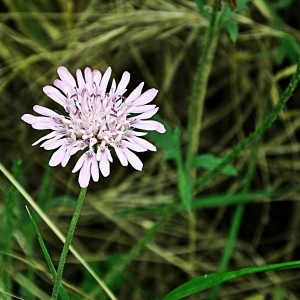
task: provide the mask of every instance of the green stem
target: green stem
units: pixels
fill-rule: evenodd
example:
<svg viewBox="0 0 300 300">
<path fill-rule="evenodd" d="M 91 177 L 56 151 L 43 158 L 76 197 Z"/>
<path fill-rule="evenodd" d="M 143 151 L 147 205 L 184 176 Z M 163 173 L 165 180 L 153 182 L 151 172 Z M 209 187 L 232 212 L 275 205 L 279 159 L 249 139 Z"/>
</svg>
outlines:
<svg viewBox="0 0 300 300">
<path fill-rule="evenodd" d="M 246 148 L 252 144 L 256 140 L 266 131 L 277 118 L 280 112 L 283 108 L 286 103 L 292 95 L 300 80 L 300 61 L 299 59 L 296 71 L 291 79 L 289 84 L 283 93 L 279 101 L 272 111 L 265 119 L 257 129 L 253 132 L 245 139 L 239 144 L 224 158 L 220 164 L 200 178 L 195 183 L 193 188 L 198 189 L 210 180 L 216 175 L 238 155 Z"/>
<path fill-rule="evenodd" d="M 233 250 L 235 246 L 240 227 L 246 204 L 245 199 L 243 202 L 237 205 L 231 222 L 230 230 L 223 252 L 218 272 L 223 273 L 221 272 L 226 272 L 231 258 Z M 256 162 L 258 150 L 258 145 L 257 143 L 254 149 L 253 147 L 252 155 L 245 178 L 245 183 L 243 187 L 242 193 L 245 193 L 246 196 L 249 191 L 255 169 Z M 210 295 L 210 300 L 214 300 L 218 299 L 219 293 L 221 289 L 221 284 L 213 288 Z"/>
<path fill-rule="evenodd" d="M 51 300 L 56 300 L 58 296 L 60 286 L 64 267 L 69 249 L 74 233 L 76 226 L 84 200 L 87 188 L 82 188 L 79 195 L 75 208 L 74 212 L 69 228 L 67 235 L 59 261 L 57 272 L 52 293 Z"/>
<path fill-rule="evenodd" d="M 214 3 L 210 23 L 205 37 L 203 47 L 204 45 L 203 52 L 200 56 L 196 73 L 192 88 L 192 92 L 190 100 L 188 120 L 188 138 L 186 164 L 186 170 L 190 171 L 194 155 L 198 152 L 198 147 L 199 143 L 201 126 L 202 122 L 202 116 L 208 81 L 217 44 L 219 28 L 218 15 L 218 1 L 214 0 Z"/>
</svg>

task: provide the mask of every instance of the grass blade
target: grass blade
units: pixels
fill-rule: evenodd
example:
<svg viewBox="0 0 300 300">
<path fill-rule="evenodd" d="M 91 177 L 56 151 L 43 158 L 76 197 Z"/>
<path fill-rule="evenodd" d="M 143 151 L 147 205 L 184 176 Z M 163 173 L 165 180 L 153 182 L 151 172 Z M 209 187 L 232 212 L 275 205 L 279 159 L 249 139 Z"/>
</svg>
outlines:
<svg viewBox="0 0 300 300">
<path fill-rule="evenodd" d="M 42 251 L 44 255 L 50 271 L 54 281 L 56 276 L 56 271 L 52 262 L 50 256 L 44 243 L 41 235 L 38 229 L 36 224 L 33 219 L 27 207 L 26 205 L 26 208 L 29 215 L 31 221 L 35 229 Z M 61 298 L 61 300 L 69 300 L 68 294 L 67 293 L 64 287 L 61 285 L 59 289 L 59 294 Z"/>
</svg>

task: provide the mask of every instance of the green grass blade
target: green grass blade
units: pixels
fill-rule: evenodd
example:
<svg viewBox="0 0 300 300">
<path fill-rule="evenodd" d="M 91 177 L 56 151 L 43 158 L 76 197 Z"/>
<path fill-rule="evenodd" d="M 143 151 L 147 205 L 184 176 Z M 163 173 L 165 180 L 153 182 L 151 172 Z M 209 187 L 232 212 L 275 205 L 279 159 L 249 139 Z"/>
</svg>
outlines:
<svg viewBox="0 0 300 300">
<path fill-rule="evenodd" d="M 192 295 L 216 286 L 222 283 L 238 277 L 263 272 L 277 270 L 282 270 L 296 268 L 300 268 L 300 261 L 296 261 L 292 262 L 289 262 L 269 265 L 252 267 L 241 269 L 237 271 L 233 271 L 224 273 L 216 273 L 208 275 L 200 276 L 193 279 L 178 287 L 165 296 L 162 300 L 175 300 Z"/>
<path fill-rule="evenodd" d="M 33 12 L 39 9 L 36 6 L 32 1 L 28 2 L 16 0 L 9 0 L 11 1 L 4 0 L 5 4 L 13 15 L 20 30 L 24 32 L 31 38 L 40 44 L 45 46 L 49 43 L 49 39 L 48 39 L 46 34 L 43 29 L 40 21 L 36 18 L 32 12 Z M 23 13 L 27 14 L 27 18 L 23 18 Z"/>
<path fill-rule="evenodd" d="M 56 276 L 56 271 L 52 262 L 50 256 L 44 243 L 41 235 L 38 229 L 36 224 L 33 219 L 27 207 L 26 205 L 26 208 L 29 215 L 31 221 L 35 229 L 42 251 L 44 255 L 50 271 L 54 281 Z M 68 294 L 67 293 L 64 287 L 61 284 L 59 291 L 59 293 L 61 300 L 69 300 Z"/>
<path fill-rule="evenodd" d="M 5 196 L 5 201 L 4 210 L 5 208 L 4 217 L 4 227 L 3 234 L 4 232 L 3 240 L 4 250 L 8 255 L 3 256 L 3 260 L 6 265 L 10 267 L 13 263 L 11 254 L 13 250 L 12 251 L 13 243 L 13 236 L 15 228 L 14 216 L 15 208 L 15 204 L 18 191 L 12 184 L 8 190 L 7 194 Z M 12 282 L 11 277 L 8 273 L 1 271 L 1 276 L 3 279 L 3 281 L 6 292 L 10 293 L 12 288 Z M 22 164 L 21 160 L 15 160 L 13 167 L 13 177 L 19 179 L 20 179 L 22 171 Z"/>
</svg>

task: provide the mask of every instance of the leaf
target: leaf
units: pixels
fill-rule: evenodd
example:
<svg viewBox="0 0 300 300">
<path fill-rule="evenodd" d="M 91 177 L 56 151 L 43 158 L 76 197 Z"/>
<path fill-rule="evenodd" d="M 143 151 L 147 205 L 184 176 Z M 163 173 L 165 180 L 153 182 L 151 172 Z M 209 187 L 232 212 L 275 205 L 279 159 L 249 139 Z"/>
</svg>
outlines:
<svg viewBox="0 0 300 300">
<path fill-rule="evenodd" d="M 276 57 L 276 62 L 277 64 L 281 64 L 284 59 L 287 58 L 289 59 L 291 63 L 296 63 L 298 60 L 300 53 L 300 47 L 297 41 L 291 36 L 287 34 L 282 34 L 279 38 L 280 45 L 278 47 L 277 52 L 278 50 L 278 54 Z"/>
<path fill-rule="evenodd" d="M 263 266 L 258 266 L 241 269 L 236 271 L 232 271 L 224 273 L 216 273 L 197 277 L 191 280 L 176 288 L 164 297 L 162 300 L 175 300 L 195 294 L 208 289 L 219 285 L 222 283 L 238 277 L 252 274 L 262 272 L 274 270 L 281 270 L 295 268 L 300 268 L 300 261 L 296 261 L 294 262 L 288 262 Z"/>
<path fill-rule="evenodd" d="M 211 170 L 215 168 L 222 160 L 223 159 L 218 158 L 211 154 L 201 154 L 203 155 L 199 155 L 194 158 L 193 165 L 196 168 L 203 168 L 207 170 Z M 235 168 L 231 165 L 226 165 L 221 172 L 222 173 L 229 176 L 236 176 L 237 174 L 237 172 Z"/>
<path fill-rule="evenodd" d="M 184 168 L 179 168 L 179 188 L 180 194 L 182 201 L 182 203 L 184 207 L 187 211 L 191 211 L 192 206 L 191 191 L 192 186 L 188 174 L 182 169 Z"/>
<path fill-rule="evenodd" d="M 196 0 L 196 3 L 200 12 L 200 13 L 205 19 L 209 21 L 211 17 L 211 11 L 206 7 L 205 7 L 207 0 Z"/>
<path fill-rule="evenodd" d="M 42 251 L 44 255 L 50 271 L 54 281 L 56 276 L 56 271 L 53 264 L 47 249 L 44 243 L 41 235 L 35 222 L 32 217 L 30 212 L 26 205 L 26 209 L 29 215 L 31 221 L 35 229 Z M 62 284 L 61 283 L 59 290 L 59 295 L 61 299 L 62 300 L 69 300 L 68 294 Z"/>
<path fill-rule="evenodd" d="M 252 1 L 250 0 L 239 0 L 237 4 L 237 6 L 235 10 L 234 9 L 235 13 L 236 13 L 247 10 L 248 8 L 247 3 L 248 5 L 248 2 Z"/>
<path fill-rule="evenodd" d="M 150 140 L 154 142 L 157 147 L 160 148 L 165 151 L 164 159 L 169 160 L 173 159 L 177 161 L 177 162 L 181 161 L 180 136 L 180 129 L 176 127 L 174 131 L 173 131 L 167 122 L 158 117 L 154 118 L 164 125 L 166 129 L 166 131 L 164 134 L 158 133 L 154 131 L 148 133 L 147 136 Z"/>
<path fill-rule="evenodd" d="M 238 26 L 237 22 L 231 19 L 228 19 L 224 26 L 225 26 L 228 31 L 231 40 L 234 44 L 237 40 L 238 36 Z"/>
<path fill-rule="evenodd" d="M 221 27 L 225 27 L 228 31 L 231 41 L 235 43 L 237 41 L 238 35 L 238 26 L 237 22 L 232 19 L 231 17 L 233 13 L 227 5 L 224 9 L 223 12 L 221 22 Z M 237 6 L 234 10 L 234 13 L 238 13 L 240 12 L 248 9 L 247 3 L 252 0 L 240 0 L 237 2 Z"/>
</svg>

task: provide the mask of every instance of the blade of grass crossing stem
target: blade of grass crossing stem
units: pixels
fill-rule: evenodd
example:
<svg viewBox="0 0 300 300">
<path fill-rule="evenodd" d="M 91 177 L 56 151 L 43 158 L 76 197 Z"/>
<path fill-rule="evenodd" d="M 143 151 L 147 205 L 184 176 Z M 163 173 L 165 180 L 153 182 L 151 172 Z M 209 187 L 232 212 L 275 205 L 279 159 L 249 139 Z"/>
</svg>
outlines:
<svg viewBox="0 0 300 300">
<path fill-rule="evenodd" d="M 296 268 L 300 268 L 300 261 L 295 261 L 293 262 L 288 262 L 264 266 L 260 266 L 245 268 L 240 270 L 223 273 L 216 273 L 208 275 L 200 276 L 193 279 L 178 287 L 165 296 L 162 300 L 174 300 L 181 299 L 188 296 L 193 295 L 200 292 L 216 286 L 220 284 L 235 278 L 256 273 L 270 271 L 279 270 L 283 270 Z"/>
<path fill-rule="evenodd" d="M 29 215 L 31 221 L 35 229 L 36 233 L 38 237 L 38 240 L 47 263 L 50 271 L 54 281 L 56 276 L 56 271 L 52 262 L 50 256 L 44 243 L 41 235 L 38 229 L 36 224 L 31 215 L 26 205 L 26 207 L 27 211 Z M 61 285 L 59 291 L 59 295 L 61 299 L 62 300 L 69 300 L 68 294 L 63 286 L 64 285 Z"/>
</svg>

